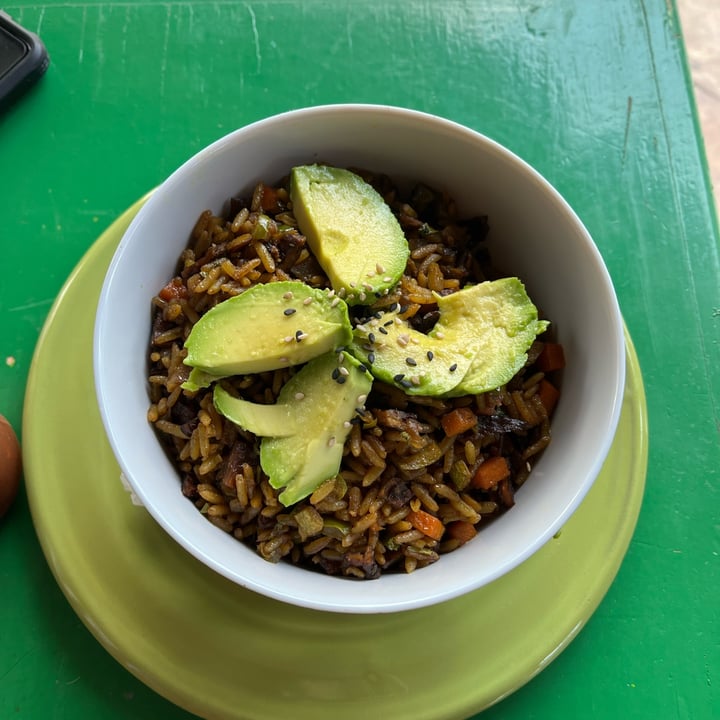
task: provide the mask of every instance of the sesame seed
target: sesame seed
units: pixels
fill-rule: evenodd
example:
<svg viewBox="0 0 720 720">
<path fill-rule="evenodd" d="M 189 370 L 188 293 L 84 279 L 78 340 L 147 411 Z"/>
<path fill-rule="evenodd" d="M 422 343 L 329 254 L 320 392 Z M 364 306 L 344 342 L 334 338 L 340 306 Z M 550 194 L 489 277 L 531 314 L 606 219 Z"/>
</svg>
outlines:
<svg viewBox="0 0 720 720">
<path fill-rule="evenodd" d="M 327 443 L 328 447 L 332 447 L 335 445 L 336 439 L 334 436 L 331 436 L 328 441 Z"/>
<path fill-rule="evenodd" d="M 340 302 L 340 298 L 336 297 L 331 301 L 331 307 L 333 308 L 337 306 Z"/>
<path fill-rule="evenodd" d="M 289 316 L 293 315 L 296 311 L 296 309 L 294 308 L 288 308 L 283 311 L 284 313 L 284 315 Z"/>
<path fill-rule="evenodd" d="M 405 376 L 401 373 L 394 375 L 393 380 L 396 382 L 401 382 Z"/>
<path fill-rule="evenodd" d="M 421 382 L 421 378 L 417 375 L 413 375 L 410 379 L 412 384 L 416 386 L 419 386 Z"/>
<path fill-rule="evenodd" d="M 305 395 L 301 392 L 297 392 L 294 397 L 297 401 L 304 399 Z"/>
<path fill-rule="evenodd" d="M 359 406 L 362 406 L 365 402 L 367 398 L 367 394 L 361 394 L 357 396 L 356 401 Z"/>
<path fill-rule="evenodd" d="M 373 290 L 373 286 L 369 283 L 364 283 L 363 286 L 368 292 L 372 292 Z"/>
<path fill-rule="evenodd" d="M 394 324 L 394 321 L 392 320 L 390 320 L 383 323 L 384 328 Z"/>
<path fill-rule="evenodd" d="M 331 289 L 327 291 L 327 296 L 331 298 L 335 296 L 335 290 L 333 289 Z"/>
<path fill-rule="evenodd" d="M 300 330 L 298 330 L 295 335 L 295 339 L 297 342 L 301 342 L 303 340 L 308 337 L 308 334 Z"/>
<path fill-rule="evenodd" d="M 342 424 L 345 429 L 349 429 L 352 427 L 352 423 L 350 421 L 346 421 Z"/>
<path fill-rule="evenodd" d="M 346 289 L 343 287 L 342 287 L 338 290 L 337 295 L 338 297 L 343 298 L 346 294 Z"/>
<path fill-rule="evenodd" d="M 288 291 L 283 294 L 283 298 L 287 300 L 289 300 L 293 298 L 293 293 L 290 291 Z"/>
<path fill-rule="evenodd" d="M 363 291 L 364 292 L 360 292 L 358 296 L 360 301 L 365 301 L 367 297 L 366 293 Z"/>
<path fill-rule="evenodd" d="M 340 375 L 347 377 L 349 374 L 349 372 L 347 368 L 345 367 L 340 367 L 339 369 Z"/>
<path fill-rule="evenodd" d="M 374 333 L 370 332 L 368 335 L 368 341 L 371 343 L 369 344 L 374 344 L 376 339 Z"/>
<path fill-rule="evenodd" d="M 340 369 L 338 368 L 334 368 L 336 369 L 333 369 L 331 376 L 333 380 L 337 380 L 339 378 L 340 374 Z"/>
<path fill-rule="evenodd" d="M 350 282 L 349 285 L 349 287 L 354 289 L 356 287 L 356 283 L 352 282 Z"/>
<path fill-rule="evenodd" d="M 308 297 L 303 300 L 303 305 L 307 306 L 313 302 L 313 298 L 312 297 Z"/>
<path fill-rule="evenodd" d="M 435 333 L 435 337 L 440 340 L 444 339 L 445 336 L 443 332 L 439 331 Z"/>
<path fill-rule="evenodd" d="M 406 364 L 410 365 L 411 366 L 415 366 L 417 365 L 417 361 L 413 358 L 411 357 L 407 357 L 405 360 Z"/>
<path fill-rule="evenodd" d="M 345 356 L 343 352 L 341 351 L 339 351 L 337 356 L 337 360 L 339 364 L 343 364 L 345 359 Z"/>
<path fill-rule="evenodd" d="M 409 306 L 407 305 L 400 305 L 399 310 L 400 314 L 403 314 L 407 312 L 409 308 Z"/>
<path fill-rule="evenodd" d="M 375 271 L 368 271 L 370 272 L 366 273 L 366 277 L 370 278 L 375 276 Z"/>
<path fill-rule="evenodd" d="M 392 277 L 390 276 L 386 276 L 384 277 L 383 278 L 383 282 L 388 283 L 392 282 Z"/>
<path fill-rule="evenodd" d="M 449 370 L 450 372 L 454 372 L 457 368 L 457 363 L 452 363 L 454 364 L 450 365 Z"/>
<path fill-rule="evenodd" d="M 526 461 L 526 470 L 529 472 L 531 472 L 531 465 L 529 461 Z"/>
<path fill-rule="evenodd" d="M 385 327 L 381 326 L 378 329 L 380 333 L 387 335 L 388 333 L 387 329 Z"/>
<path fill-rule="evenodd" d="M 400 386 L 401 385 L 406 388 L 408 388 L 412 387 L 412 382 L 406 379 L 400 382 Z"/>
<path fill-rule="evenodd" d="M 399 306 L 397 302 L 393 302 L 388 308 L 389 312 L 395 312 L 398 308 Z"/>
<path fill-rule="evenodd" d="M 289 343 L 293 341 L 293 336 L 288 336 L 284 337 L 284 343 Z"/>
<path fill-rule="evenodd" d="M 378 275 L 383 275 L 381 274 L 385 273 L 385 268 L 382 264 L 378 263 L 376 265 L 376 271 Z"/>
<path fill-rule="evenodd" d="M 367 372 L 367 368 L 363 363 L 359 363 L 358 366 L 357 365 L 359 371 L 363 372 Z"/>
<path fill-rule="evenodd" d="M 370 352 L 367 357 L 369 364 L 373 364 L 375 361 L 375 354 L 372 352 Z"/>
<path fill-rule="evenodd" d="M 340 375 L 336 378 L 336 382 L 339 384 L 344 384 L 346 381 L 346 377 L 342 375 Z"/>
<path fill-rule="evenodd" d="M 427 357 L 429 361 L 432 361 L 434 356 L 433 352 L 430 350 L 428 351 L 427 352 Z"/>
</svg>

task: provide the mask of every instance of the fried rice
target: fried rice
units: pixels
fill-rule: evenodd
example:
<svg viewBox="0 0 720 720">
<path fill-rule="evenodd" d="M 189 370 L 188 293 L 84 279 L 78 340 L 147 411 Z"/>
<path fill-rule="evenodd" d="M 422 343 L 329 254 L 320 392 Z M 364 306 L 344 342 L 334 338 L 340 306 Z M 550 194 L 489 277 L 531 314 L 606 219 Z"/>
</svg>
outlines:
<svg viewBox="0 0 720 720">
<path fill-rule="evenodd" d="M 251 547 L 269 562 L 285 561 L 334 575 L 373 580 L 386 572 L 411 572 L 430 564 L 467 542 L 486 524 L 514 506 L 516 491 L 527 481 L 533 466 L 551 440 L 550 419 L 554 402 L 542 393 L 550 383 L 537 363 L 546 335 L 533 342 L 526 365 L 507 385 L 480 395 L 446 398 L 407 395 L 400 389 L 376 380 L 363 408 L 354 419 L 339 472 L 294 506 L 284 508 L 259 465 L 259 439 L 219 414 L 213 405 L 212 388 L 191 392 L 180 387 L 189 375 L 183 344 L 195 322 L 211 307 L 258 284 L 295 279 L 321 289 L 331 285 L 296 225 L 286 178 L 274 185 L 257 184 L 249 198 L 230 198 L 223 216 L 203 211 L 178 262 L 176 273 L 153 299 L 148 372 L 150 402 L 148 417 L 179 474 L 179 489 L 213 525 Z M 496 278 L 484 243 L 488 230 L 487 217 L 460 218 L 451 198 L 420 183 L 404 197 L 387 177 L 356 170 L 379 191 L 395 214 L 411 246 L 406 271 L 395 289 L 368 306 L 350 308 L 355 324 L 397 303 L 403 316 L 418 331 L 430 331 L 438 316 L 435 294 L 453 293 L 466 285 Z M 272 403 L 296 368 L 226 378 L 222 382 L 232 392 L 256 403 Z M 491 461 L 504 469 L 495 483 L 485 480 L 480 467 Z M 462 432 L 448 420 L 463 417 Z"/>
</svg>

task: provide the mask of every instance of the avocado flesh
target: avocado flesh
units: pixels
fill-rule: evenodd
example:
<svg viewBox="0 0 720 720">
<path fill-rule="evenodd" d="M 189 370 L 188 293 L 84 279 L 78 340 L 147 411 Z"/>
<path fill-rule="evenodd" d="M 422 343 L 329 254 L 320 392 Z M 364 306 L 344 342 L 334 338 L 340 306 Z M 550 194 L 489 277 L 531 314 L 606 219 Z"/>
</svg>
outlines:
<svg viewBox="0 0 720 720">
<path fill-rule="evenodd" d="M 182 388 L 191 392 L 195 392 L 203 388 L 209 387 L 214 382 L 227 376 L 221 375 L 216 375 L 208 373 L 198 368 L 193 368 L 190 373 L 187 380 L 182 384 Z"/>
<path fill-rule="evenodd" d="M 217 385 L 214 391 L 214 402 L 218 411 L 243 428 L 261 437 L 260 448 L 260 463 L 272 487 L 285 490 L 279 495 L 280 502 L 287 507 L 308 496 L 324 482 L 338 474 L 343 453 L 343 446 L 352 426 L 351 421 L 359 407 L 363 406 L 372 385 L 372 376 L 348 352 L 327 353 L 312 360 L 299 370 L 282 388 L 274 405 L 262 405 L 235 398 Z M 347 370 L 347 376 L 341 373 L 340 368 Z"/>
<path fill-rule="evenodd" d="M 294 215 L 314 254 L 331 281 L 332 287 L 344 297 L 350 305 L 371 303 L 395 285 L 404 272 L 409 254 L 408 242 L 395 216 L 380 194 L 360 177 L 349 170 L 321 165 L 297 166 L 292 169 L 290 193 Z"/>
<path fill-rule="evenodd" d="M 526 362 L 528 349 L 537 335 L 547 328 L 548 322 L 537 320 L 537 311 L 518 278 L 505 278 L 469 286 L 450 295 L 437 297 L 440 318 L 428 335 L 417 331 L 391 312 L 355 328 L 352 349 L 356 355 L 363 358 L 377 378 L 401 388 L 409 395 L 454 396 L 486 392 L 506 384 Z"/>
<path fill-rule="evenodd" d="M 353 342 L 350 347 L 351 351 L 365 363 L 377 379 L 400 388 L 408 395 L 440 396 L 449 393 L 458 383 L 471 365 L 474 355 L 471 347 L 455 344 L 449 344 L 444 340 L 420 332 L 414 329 L 395 312 L 388 312 L 355 328 Z"/>
<path fill-rule="evenodd" d="M 288 507 L 309 495 L 323 483 L 337 474 L 342 460 L 344 444 L 352 426 L 350 422 L 364 402 L 372 386 L 372 377 L 355 358 L 345 352 L 326 354 L 309 363 L 283 387 L 278 397 L 279 402 L 294 403 L 297 409 L 295 419 L 301 429 L 291 436 L 265 438 L 261 444 L 261 465 L 274 488 L 285 487 L 278 500 Z M 349 374 L 337 376 L 346 380 L 342 384 L 333 379 L 334 370 L 345 368 Z M 303 395 L 302 400 L 295 400 L 299 393 Z"/>
<path fill-rule="evenodd" d="M 453 396 L 486 392 L 505 385 L 526 363 L 528 350 L 536 337 L 547 329 L 549 322 L 538 319 L 537 309 L 528 296 L 524 286 L 518 278 L 509 277 L 468 287 L 459 292 L 437 299 L 439 308 L 446 340 L 452 343 L 462 343 L 469 337 L 473 338 L 475 354 L 471 365 L 459 383 L 449 394 Z M 433 331 L 437 335 L 437 324 Z"/>
<path fill-rule="evenodd" d="M 285 437 L 296 433 L 300 428 L 297 421 L 297 414 L 293 405 L 287 403 L 261 404 L 248 401 L 232 395 L 218 383 L 213 390 L 213 402 L 218 412 L 237 425 L 258 436 L 268 436 Z"/>
<path fill-rule="evenodd" d="M 299 281 L 282 281 L 257 285 L 237 296 L 220 303 L 203 315 L 193 327 L 185 343 L 187 354 L 184 363 L 200 371 L 190 378 L 189 389 L 206 386 L 212 378 L 218 379 L 223 376 L 261 372 L 304 363 L 319 355 L 347 344 L 352 336 L 346 303 L 335 297 L 329 297 L 327 291 L 313 288 Z"/>
</svg>

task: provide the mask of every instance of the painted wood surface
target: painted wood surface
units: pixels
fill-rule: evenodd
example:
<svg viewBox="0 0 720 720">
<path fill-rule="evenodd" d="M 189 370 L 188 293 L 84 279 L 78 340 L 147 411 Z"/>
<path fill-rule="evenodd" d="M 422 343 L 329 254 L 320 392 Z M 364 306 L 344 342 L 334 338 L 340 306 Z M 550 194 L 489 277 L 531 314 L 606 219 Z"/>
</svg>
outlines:
<svg viewBox="0 0 720 720">
<path fill-rule="evenodd" d="M 643 372 L 649 409 L 650 455 L 645 499 L 634 539 L 616 581 L 584 631 L 545 671 L 482 718 L 712 718 L 720 706 L 720 648 L 718 641 L 720 443 L 720 271 L 718 231 L 677 16 L 671 0 L 424 0 L 348 2 L 329 0 L 187 2 L 15 2 L 4 9 L 46 42 L 52 63 L 41 83 L 0 118 L 0 410 L 19 429 L 32 352 L 49 308 L 71 270 L 107 224 L 199 148 L 236 127 L 280 111 L 315 104 L 357 101 L 401 105 L 442 115 L 490 135 L 529 161 L 559 189 L 589 228 L 611 272 Z M 51 577 L 35 535 L 24 495 L 0 525 L 0 718 L 185 718 L 189 715 L 146 688 L 107 654 L 75 616 Z"/>
</svg>

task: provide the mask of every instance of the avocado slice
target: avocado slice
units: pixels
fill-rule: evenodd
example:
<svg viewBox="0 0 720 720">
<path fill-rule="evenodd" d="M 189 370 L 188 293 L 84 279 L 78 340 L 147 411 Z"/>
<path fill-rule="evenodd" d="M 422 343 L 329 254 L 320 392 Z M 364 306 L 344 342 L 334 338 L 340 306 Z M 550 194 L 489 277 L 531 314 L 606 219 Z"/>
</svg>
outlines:
<svg viewBox="0 0 720 720">
<path fill-rule="evenodd" d="M 193 368 L 190 373 L 187 380 L 182 384 L 182 388 L 191 392 L 195 392 L 203 388 L 209 387 L 212 383 L 227 376 L 224 375 L 217 375 L 206 372 L 198 368 Z"/>
<path fill-rule="evenodd" d="M 547 328 L 548 322 L 538 320 L 537 311 L 520 280 L 512 277 L 470 286 L 446 296 L 436 296 L 440 317 L 431 331 L 425 334 L 414 329 L 393 311 L 355 327 L 351 350 L 356 356 L 362 358 L 377 378 L 401 388 L 409 395 L 454 396 L 485 392 L 501 386 L 510 380 L 526 362 L 528 349 L 537 335 Z"/>
<path fill-rule="evenodd" d="M 258 436 L 265 436 L 286 437 L 297 433 L 300 428 L 297 421 L 297 414 L 293 405 L 287 403 L 261 404 L 248 401 L 232 395 L 219 384 L 216 384 L 213 391 L 213 402 L 218 412 L 237 425 Z"/>
<path fill-rule="evenodd" d="M 454 389 L 472 364 L 474 353 L 472 344 L 447 343 L 442 337 L 438 338 L 420 332 L 411 327 L 407 321 L 399 317 L 397 311 L 390 311 L 374 317 L 355 328 L 353 341 L 349 349 L 366 364 L 376 378 L 400 388 L 409 395 L 442 396 Z"/>
<path fill-rule="evenodd" d="M 527 294 L 523 284 L 517 277 L 509 277 L 468 287 L 461 291 L 438 299 L 438 305 L 443 322 L 439 332 L 444 332 L 445 340 L 452 344 L 464 343 L 468 337 L 472 337 L 475 354 L 470 367 L 457 385 L 449 394 L 453 396 L 486 392 L 504 385 L 523 367 L 527 360 L 527 351 L 537 336 L 546 330 L 549 325 L 548 321 L 538 319 L 538 311 Z M 432 332 L 437 338 L 438 330 L 437 324 Z"/>
<path fill-rule="evenodd" d="M 347 344 L 352 336 L 347 305 L 337 297 L 331 297 L 326 290 L 316 289 L 298 281 L 280 281 L 255 286 L 237 296 L 221 302 L 203 315 L 193 327 L 185 343 L 187 355 L 183 363 L 198 370 L 190 379 L 187 390 L 205 386 L 214 378 L 238 374 L 262 372 L 304 363 L 326 352 Z"/>
<path fill-rule="evenodd" d="M 345 169 L 322 165 L 295 166 L 291 172 L 290 196 L 293 203 L 293 212 L 301 231 L 305 236 L 318 261 L 327 274 L 335 291 L 345 298 L 350 305 L 369 304 L 396 284 L 404 272 L 409 255 L 408 243 L 398 221 L 381 195 L 358 175 Z"/>
<path fill-rule="evenodd" d="M 214 402 L 218 411 L 243 428 L 260 436 L 260 464 L 275 489 L 285 488 L 279 496 L 280 502 L 287 507 L 308 496 L 324 482 L 338 473 L 343 453 L 343 446 L 352 426 L 351 422 L 358 408 L 362 408 L 372 385 L 372 376 L 361 363 L 345 351 L 327 353 L 312 360 L 303 367 L 283 386 L 274 405 L 262 405 L 234 398 L 217 384 L 214 391 Z"/>
</svg>

